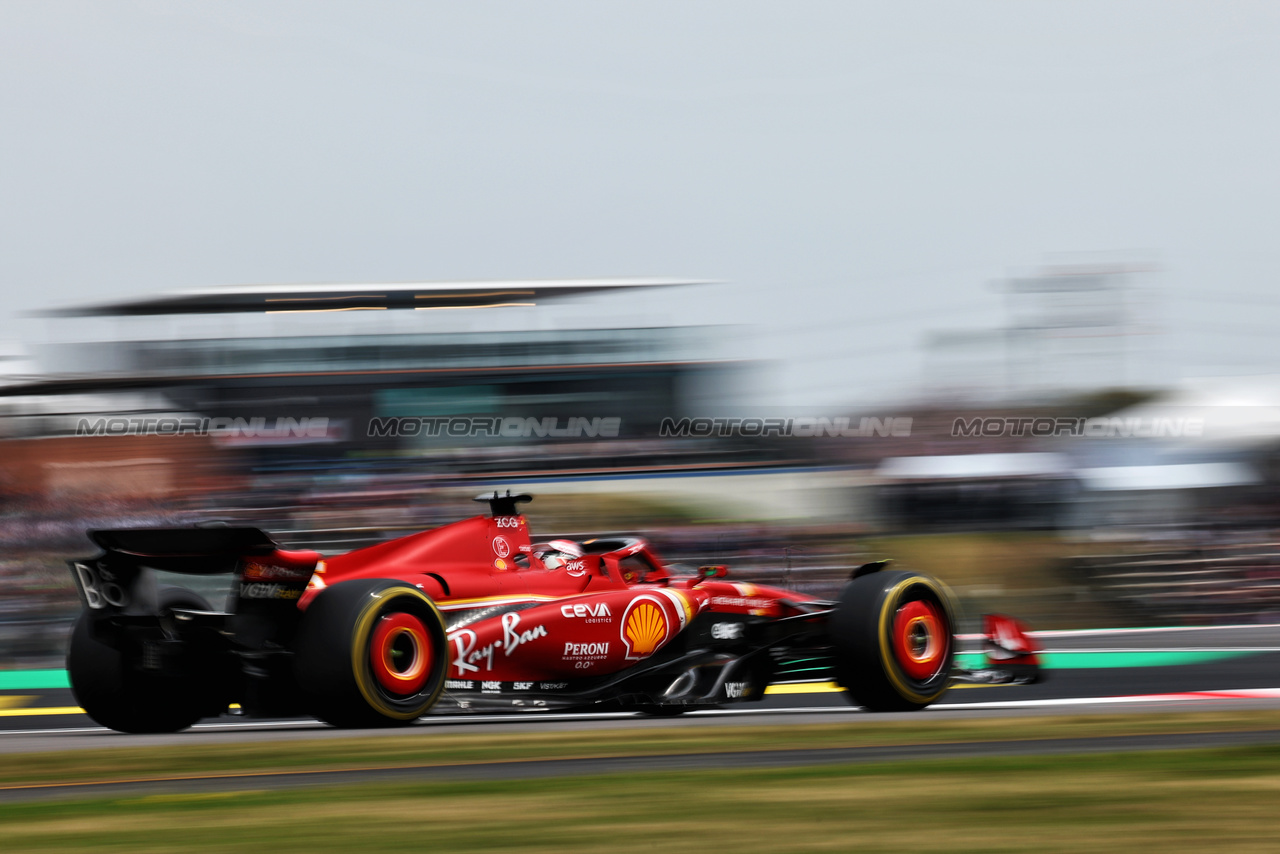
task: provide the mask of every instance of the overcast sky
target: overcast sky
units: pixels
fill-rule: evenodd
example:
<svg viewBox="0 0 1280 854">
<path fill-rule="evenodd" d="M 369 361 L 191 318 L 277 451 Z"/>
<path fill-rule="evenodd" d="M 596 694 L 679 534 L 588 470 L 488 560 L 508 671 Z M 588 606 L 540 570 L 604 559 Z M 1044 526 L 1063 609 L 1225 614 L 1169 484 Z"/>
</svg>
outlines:
<svg viewBox="0 0 1280 854">
<path fill-rule="evenodd" d="M 1279 372 L 1280 276 L 1280 4 L 1204 2 L 622 3 L 0 2 L 0 337 L 23 337 L 33 326 L 18 315 L 42 307 L 217 284 L 606 276 L 688 276 L 730 283 L 676 297 L 664 309 L 690 322 L 754 324 L 725 340 L 740 355 L 785 359 L 762 390 L 779 403 L 893 399 L 921 385 L 921 342 L 934 331 L 998 326 L 1003 304 L 989 282 L 1066 252 L 1155 260 L 1152 365 L 1154 379 L 1217 372 Z"/>
</svg>

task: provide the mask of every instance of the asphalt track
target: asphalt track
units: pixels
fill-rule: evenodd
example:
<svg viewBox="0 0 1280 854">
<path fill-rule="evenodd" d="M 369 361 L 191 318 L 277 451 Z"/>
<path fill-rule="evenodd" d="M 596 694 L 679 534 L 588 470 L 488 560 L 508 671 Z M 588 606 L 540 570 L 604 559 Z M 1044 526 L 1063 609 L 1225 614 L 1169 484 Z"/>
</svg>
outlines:
<svg viewBox="0 0 1280 854">
<path fill-rule="evenodd" d="M 926 718 L 936 715 L 978 717 L 1100 712 L 1142 714 L 1159 710 L 1280 709 L 1280 624 L 1206 629 L 1130 630 L 1076 633 L 1042 633 L 1048 679 L 1032 686 L 958 686 L 929 710 L 903 715 L 868 713 L 850 705 L 832 686 L 818 684 L 777 686 L 760 702 L 659 720 L 621 713 L 432 714 L 408 730 L 340 731 L 308 719 L 250 721 L 230 716 L 206 720 L 184 733 L 160 735 L 121 735 L 96 726 L 76 708 L 66 687 L 0 689 L 0 754 L 169 744 L 277 742 L 281 740 L 344 737 L 376 738 L 419 731 L 426 737 L 439 732 L 545 731 L 567 729 L 619 729 L 847 722 L 851 727 L 870 720 Z M 1208 735 L 1183 734 L 816 750 L 751 750 L 733 753 L 489 763 L 359 771 L 290 773 L 94 785 L 95 794 L 220 790 L 305 785 L 333 785 L 379 780 L 424 780 L 509 779 L 629 771 L 759 767 L 989 755 L 1020 755 L 1280 743 L 1280 714 L 1275 729 Z M 0 801 L 89 795 L 90 786 L 0 787 Z"/>
</svg>

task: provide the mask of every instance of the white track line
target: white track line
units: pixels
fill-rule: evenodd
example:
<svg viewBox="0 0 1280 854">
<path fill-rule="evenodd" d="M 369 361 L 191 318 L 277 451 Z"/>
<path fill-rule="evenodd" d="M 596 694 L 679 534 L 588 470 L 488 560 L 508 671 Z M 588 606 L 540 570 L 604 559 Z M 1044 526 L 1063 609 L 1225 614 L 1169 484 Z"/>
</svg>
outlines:
<svg viewBox="0 0 1280 854">
<path fill-rule="evenodd" d="M 937 712 L 991 709 L 1006 709 L 1185 702 L 1199 702 L 1229 700 L 1280 699 L 1280 688 L 1255 688 L 1163 694 L 1078 698 L 1059 698 L 959 703 L 943 702 L 928 707 L 926 711 Z M 417 725 L 428 727 L 490 723 L 519 723 L 532 720 L 559 722 L 618 720 L 658 720 L 636 713 L 624 712 L 572 713 L 527 712 L 497 715 L 451 715 L 420 719 Z M 810 715 L 814 714 L 863 715 L 865 710 L 853 705 L 837 706 L 705 710 L 690 712 L 682 717 L 703 718 L 779 715 Z M 191 729 L 208 732 L 254 731 L 285 727 L 322 731 L 331 729 L 320 722 L 302 719 L 278 721 L 256 721 L 198 724 Z M 112 731 L 99 727 L 0 731 L 0 736 L 21 736 L 104 733 Z"/>
<path fill-rule="evenodd" d="M 1244 624 L 1201 626 L 1125 628 L 1070 630 L 1043 630 L 1027 632 L 1034 637 L 1057 637 L 1062 638 L 1107 635 L 1121 635 L 1169 632 L 1191 632 L 1221 630 L 1280 629 L 1280 624 L 1252 624 Z M 983 633 L 956 635 L 959 640 L 981 640 L 986 637 Z"/>
<path fill-rule="evenodd" d="M 927 711 L 940 711 L 974 709 L 1006 709 L 1063 706 L 1078 706 L 1201 701 L 1267 699 L 1280 699 L 1280 688 L 1245 689 L 1164 694 L 1082 698 L 1056 698 L 1033 700 L 976 702 L 972 703 L 941 703 L 928 707 Z"/>
<path fill-rule="evenodd" d="M 1261 653 L 1280 652 L 1280 647 L 1133 647 L 1129 648 L 1050 648 L 1039 650 L 1038 654 L 1084 653 L 1089 654 L 1114 653 L 1133 654 L 1156 653 Z M 973 655 L 982 654 L 984 650 L 959 650 L 957 654 Z"/>
</svg>

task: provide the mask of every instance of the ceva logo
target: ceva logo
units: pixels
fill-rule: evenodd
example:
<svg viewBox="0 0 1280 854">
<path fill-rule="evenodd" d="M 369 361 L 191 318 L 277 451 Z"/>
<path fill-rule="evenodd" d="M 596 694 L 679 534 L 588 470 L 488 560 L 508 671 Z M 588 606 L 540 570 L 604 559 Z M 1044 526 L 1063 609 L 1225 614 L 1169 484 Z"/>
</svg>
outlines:
<svg viewBox="0 0 1280 854">
<path fill-rule="evenodd" d="M 597 603 L 563 604 L 560 609 L 563 616 L 569 618 L 592 618 L 611 617 L 612 615 L 606 603 L 601 602 Z"/>
<path fill-rule="evenodd" d="M 654 652 L 665 643 L 669 635 L 669 624 L 661 604 L 653 596 L 643 595 L 633 600 L 624 615 L 621 633 L 623 641 L 627 648 L 626 659 L 633 660 L 645 658 Z"/>
</svg>

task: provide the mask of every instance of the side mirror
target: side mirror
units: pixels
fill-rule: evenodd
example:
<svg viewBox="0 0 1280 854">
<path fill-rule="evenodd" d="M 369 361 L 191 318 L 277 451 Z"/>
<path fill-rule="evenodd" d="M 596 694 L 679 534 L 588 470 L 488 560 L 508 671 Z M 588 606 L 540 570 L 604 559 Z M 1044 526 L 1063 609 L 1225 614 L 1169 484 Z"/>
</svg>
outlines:
<svg viewBox="0 0 1280 854">
<path fill-rule="evenodd" d="M 725 565 L 704 565 L 697 568 L 697 572 L 700 580 L 704 580 L 710 578 L 723 578 L 728 576 L 728 567 Z"/>
</svg>

